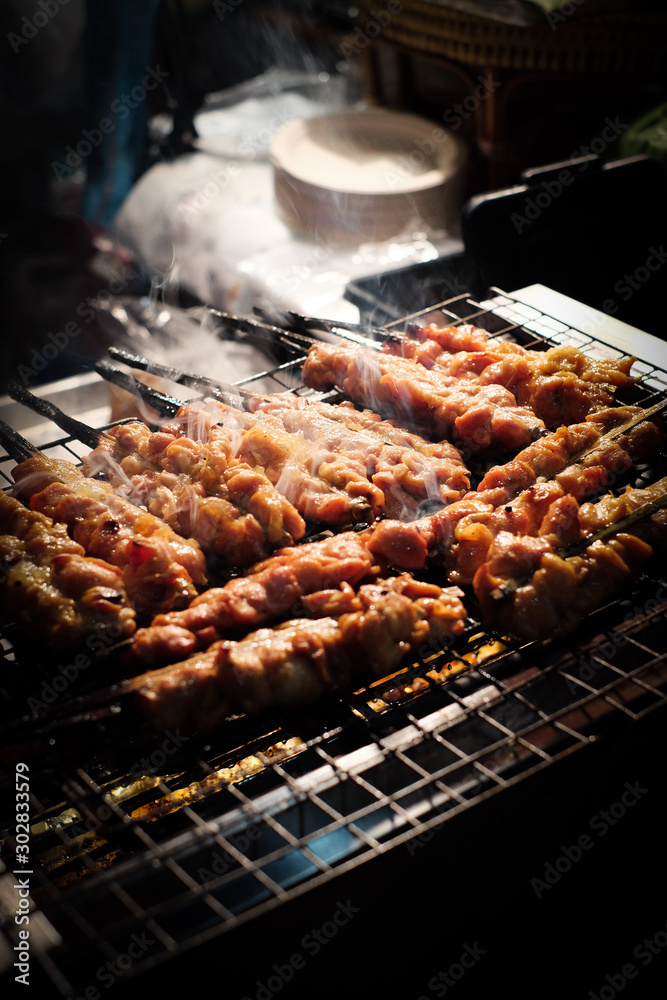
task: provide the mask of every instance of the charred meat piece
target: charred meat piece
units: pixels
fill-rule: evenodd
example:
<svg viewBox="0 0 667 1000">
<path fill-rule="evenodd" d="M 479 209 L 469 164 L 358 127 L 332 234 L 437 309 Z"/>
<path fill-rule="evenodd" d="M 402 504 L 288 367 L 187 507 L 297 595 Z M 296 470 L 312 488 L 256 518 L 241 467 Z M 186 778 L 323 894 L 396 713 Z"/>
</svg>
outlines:
<svg viewBox="0 0 667 1000">
<path fill-rule="evenodd" d="M 231 714 L 245 713 L 255 715 L 277 708 L 300 707 L 317 699 L 322 694 L 350 683 L 351 679 L 370 670 L 379 677 L 391 672 L 419 645 L 439 636 L 457 634 L 464 626 L 465 611 L 458 588 L 442 588 L 419 584 L 404 576 L 359 587 L 349 611 L 338 618 L 296 619 L 274 628 L 263 628 L 238 641 L 225 640 L 214 643 L 209 649 L 180 663 L 135 678 L 129 685 L 138 694 L 143 711 L 157 730 L 180 727 L 208 732 Z"/>
<path fill-rule="evenodd" d="M 305 523 L 293 505 L 275 489 L 262 471 L 232 457 L 230 442 L 212 429 L 206 444 L 187 437 L 176 428 L 154 432 L 142 422 L 137 421 L 110 428 L 101 438 L 99 445 L 84 459 L 83 468 L 88 476 L 104 472 L 117 493 L 145 506 L 152 513 L 161 518 L 180 535 L 196 539 L 205 553 L 211 553 L 235 566 L 248 566 L 269 554 L 270 549 L 287 545 L 301 538 L 305 531 Z"/>
<path fill-rule="evenodd" d="M 585 616 L 616 595 L 632 576 L 636 574 L 652 554 L 652 548 L 635 535 L 620 533 L 608 541 L 596 540 L 580 555 L 564 558 L 555 553 L 549 539 L 517 536 L 501 531 L 492 545 L 487 562 L 477 570 L 472 584 L 487 623 L 526 641 L 563 636 L 573 631 Z M 525 578 L 526 583 L 515 584 Z"/>
<path fill-rule="evenodd" d="M 323 540 L 285 549 L 252 568 L 246 575 L 230 581 L 222 587 L 211 588 L 195 599 L 187 609 L 157 616 L 149 627 L 139 630 L 134 638 L 132 650 L 134 658 L 149 664 L 169 662 L 182 658 L 231 632 L 248 631 L 266 623 L 275 621 L 298 608 L 306 595 L 324 591 L 339 590 L 343 584 L 356 585 L 378 573 L 377 564 L 361 536 L 352 532 L 345 532 Z"/>
<path fill-rule="evenodd" d="M 290 393 L 259 397 L 250 403 L 250 410 L 269 415 L 290 433 L 300 435 L 339 456 L 353 458 L 372 484 L 382 493 L 375 500 L 383 515 L 409 521 L 418 517 L 424 505 L 432 503 L 445 504 L 460 499 L 469 487 L 469 476 L 458 450 L 448 442 L 434 443 L 395 425 L 368 410 L 358 411 L 350 404 L 335 405 L 297 397 Z"/>
<path fill-rule="evenodd" d="M 529 407 L 551 429 L 581 421 L 590 413 L 608 407 L 613 401 L 616 390 L 636 380 L 629 373 L 636 359 L 632 356 L 609 360 L 591 358 L 574 347 L 558 346 L 542 351 L 531 350 L 514 343 L 490 340 L 483 330 L 474 327 L 462 335 L 455 326 L 442 328 L 432 325 L 412 330 L 415 340 L 389 341 L 385 348 L 393 353 L 398 352 L 442 373 L 474 378 L 481 384 L 500 384 L 513 393 L 519 406 Z M 470 346 L 462 349 L 461 344 L 467 341 Z"/>
<path fill-rule="evenodd" d="M 79 469 L 69 462 L 37 454 L 14 468 L 15 494 L 29 500 L 31 508 L 68 527 L 74 540 L 80 544 L 88 555 L 100 558 L 121 570 L 129 600 L 138 613 L 155 613 L 186 604 L 197 593 L 196 586 L 206 584 L 205 558 L 197 542 L 180 537 L 160 519 L 115 494 L 109 484 L 87 479 Z"/>
<path fill-rule="evenodd" d="M 530 411 L 519 406 L 511 392 L 497 384 L 481 385 L 473 381 L 431 370 L 410 359 L 345 345 L 317 344 L 310 349 L 303 371 L 304 382 L 313 388 L 324 389 L 336 386 L 357 402 L 372 409 L 392 415 L 434 440 L 446 439 L 472 453 L 521 449 L 545 431 L 544 423 Z"/>
<path fill-rule="evenodd" d="M 277 418 L 261 413 L 253 414 L 232 408 L 216 401 L 208 401 L 205 407 L 194 404 L 185 404 L 167 428 L 183 428 L 188 436 L 218 448 L 228 448 L 235 459 L 261 469 L 278 493 L 288 500 L 305 519 L 317 524 L 339 527 L 374 517 L 378 512 L 383 493 L 368 480 L 365 468 L 358 455 L 338 454 L 318 441 L 309 440 L 301 433 L 288 433 Z"/>
<path fill-rule="evenodd" d="M 128 637 L 135 630 L 135 613 L 128 603 L 122 572 L 104 561 L 86 556 L 84 549 L 70 538 L 64 525 L 55 523 L 43 514 L 27 509 L 21 502 L 0 491 L 0 598 L 7 617 L 28 626 L 30 640 L 59 652 L 73 649 L 93 634 L 102 635 L 114 641 Z"/>
</svg>

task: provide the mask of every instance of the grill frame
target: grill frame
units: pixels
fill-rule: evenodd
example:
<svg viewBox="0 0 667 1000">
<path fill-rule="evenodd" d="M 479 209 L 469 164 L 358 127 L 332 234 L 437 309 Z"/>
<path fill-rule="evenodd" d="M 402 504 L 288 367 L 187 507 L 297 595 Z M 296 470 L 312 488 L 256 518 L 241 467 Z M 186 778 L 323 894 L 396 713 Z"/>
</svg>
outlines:
<svg viewBox="0 0 667 1000">
<path fill-rule="evenodd" d="M 591 657 L 592 678 L 573 672 L 577 659 L 562 643 L 528 644 L 504 643 L 505 649 L 480 660 L 480 649 L 502 638 L 481 630 L 474 616 L 449 677 L 427 676 L 448 663 L 447 649 L 394 676 L 330 699 L 304 713 L 288 714 L 270 726 L 239 720 L 225 736 L 168 751 L 161 743 L 136 751 L 157 770 L 157 784 L 125 800 L 113 795 L 132 768 L 103 783 L 104 761 L 77 767 L 64 779 L 62 772 L 38 776 L 32 802 L 35 821 L 64 814 L 57 798 L 71 808 L 112 846 L 120 844 L 121 860 L 107 865 L 103 846 L 81 855 L 81 864 L 95 880 L 78 877 L 69 888 L 59 888 L 55 877 L 34 874 L 45 932 L 36 950 L 52 982 L 63 995 L 88 983 L 105 961 L 116 961 L 131 934 L 147 930 L 162 946 L 132 963 L 123 976 L 133 979 L 230 931 L 235 931 L 401 847 L 421 842 L 459 816 L 595 745 L 601 733 L 613 737 L 667 706 L 666 649 L 649 646 L 639 638 L 663 619 L 667 603 L 665 574 L 635 583 L 624 597 L 589 617 L 581 652 Z M 176 772 L 203 777 L 240 758 L 250 731 L 260 768 L 237 783 L 221 781 L 217 792 L 158 819 L 156 827 L 130 816 L 122 801 L 135 805 L 185 785 L 160 773 L 168 760 Z M 487 324 L 493 315 L 497 337 L 514 336 L 527 346 L 552 346 L 535 327 L 549 325 L 499 291 L 493 302 L 472 303 L 473 314 L 458 315 L 469 299 L 465 294 L 417 314 Z M 165 930 L 167 901 L 173 905 L 182 894 L 185 903 L 202 902 L 197 931 L 179 941 L 177 923 Z M 295 390 L 298 359 L 236 384 Z M 628 670 L 586 651 L 602 635 L 618 652 L 626 644 L 645 660 Z M 209 851 L 225 870 L 199 885 L 184 865 L 187 853 Z M 135 873 L 156 863 L 161 873 L 156 890 L 159 897 L 170 877 L 176 877 L 180 893 L 150 903 L 145 873 L 130 893 Z M 654 366 L 642 374 L 642 405 L 648 407 L 667 391 L 667 374 Z M 42 835 L 35 831 L 33 844 L 59 842 L 65 851 L 73 850 L 70 827 L 61 823 Z M 45 452 L 77 460 L 88 450 L 62 435 Z M 110 900 L 126 909 L 124 918 L 106 925 L 98 920 Z M 242 887 L 240 903 L 230 904 L 237 878 L 268 897 L 256 899 Z M 574 345 L 609 354 L 603 343 L 580 332 Z M 317 844 L 321 838 L 342 836 L 346 830 L 360 847 Z M 281 753 L 282 735 L 296 734 L 302 743 Z M 427 678 L 428 687 L 410 694 L 410 682 Z M 54 946 L 47 927 L 63 935 L 63 944 Z M 82 932 L 84 939 L 73 944 L 65 928 Z M 553 660 L 536 667 L 537 650 Z M 350 798 L 345 813 L 331 803 Z M 598 687 L 591 683 L 612 672 L 612 679 Z M 551 323 L 559 343 L 568 334 Z M 176 830 L 162 842 L 158 834 L 171 826 Z M 507 313 L 522 308 L 520 325 Z M 230 794 L 235 808 L 219 810 Z M 126 845 L 135 837 L 141 855 Z M 565 686 L 572 697 L 559 706 Z M 111 894 L 95 906 L 95 895 Z M 289 864 L 303 864 L 300 876 Z M 631 618 L 618 624 L 619 611 Z M 9 481 L 0 459 L 0 477 Z M 430 815 L 419 819 L 431 800 Z M 381 831 L 390 820 L 395 830 Z"/>
</svg>

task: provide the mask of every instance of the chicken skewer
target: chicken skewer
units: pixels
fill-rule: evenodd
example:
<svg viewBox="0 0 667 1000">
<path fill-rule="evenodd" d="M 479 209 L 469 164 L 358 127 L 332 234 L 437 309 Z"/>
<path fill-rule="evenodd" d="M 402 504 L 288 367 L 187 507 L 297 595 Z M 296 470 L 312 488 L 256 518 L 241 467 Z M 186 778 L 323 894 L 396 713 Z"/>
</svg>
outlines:
<svg viewBox="0 0 667 1000">
<path fill-rule="evenodd" d="M 158 728 L 181 725 L 206 730 L 235 712 L 258 713 L 277 706 L 298 706 L 339 684 L 347 683 L 360 664 L 367 661 L 379 676 L 395 668 L 398 658 L 433 636 L 455 636 L 462 631 L 465 614 L 457 587 L 440 589 L 406 575 L 360 586 L 356 595 L 349 585 L 315 594 L 308 610 L 317 620 L 291 620 L 275 629 L 261 629 L 240 640 L 222 640 L 174 665 L 136 677 L 106 691 L 75 699 L 42 723 L 42 732 L 117 713 L 120 699 L 124 718 L 132 708 Z M 495 615 L 494 622 L 509 629 L 521 639 L 540 638 L 543 628 L 554 626 L 554 593 L 560 622 L 554 628 L 561 635 L 576 625 L 579 618 L 617 591 L 651 554 L 650 546 L 621 530 L 629 526 L 625 521 L 616 525 L 617 536 L 607 543 L 594 536 L 587 540 L 584 555 L 567 560 L 538 548 L 538 555 L 553 557 L 540 566 L 530 582 L 534 590 L 520 606 L 522 614 L 506 615 Z M 633 510 L 634 532 L 643 530 L 638 521 L 655 511 L 656 500 Z M 7 728 L 5 739 L 26 738 L 26 721 Z M 570 602 L 563 600 L 563 580 L 570 582 Z M 525 563 L 520 539 L 509 535 Z M 411 611 L 403 600 L 397 605 L 397 596 L 412 600 Z M 531 607 L 537 623 L 531 623 Z M 657 529 L 664 533 L 664 520 Z"/>
<path fill-rule="evenodd" d="M 313 338 L 305 335 L 305 331 L 313 330 L 347 340 L 361 347 L 384 351 L 416 361 L 429 369 L 435 367 L 442 375 L 473 378 L 481 386 L 496 384 L 503 386 L 513 394 L 519 407 L 528 407 L 551 429 L 583 420 L 587 414 L 610 404 L 617 389 L 634 381 L 629 372 L 636 359 L 632 357 L 604 360 L 590 358 L 577 348 L 558 345 L 543 351 L 525 348 L 515 343 L 503 342 L 471 323 L 443 326 L 411 322 L 404 333 L 384 328 L 364 330 L 358 325 L 310 318 L 287 312 L 285 318 L 288 331 L 222 313 L 216 314 L 228 328 L 267 330 L 283 343 L 291 337 L 306 348 L 313 344 Z"/>
<path fill-rule="evenodd" d="M 2 742 L 20 742 L 109 716 L 116 725 L 131 716 L 134 728 L 141 721 L 158 731 L 173 727 L 208 732 L 234 714 L 258 715 L 269 711 L 300 707 L 365 675 L 384 676 L 398 668 L 407 657 L 434 639 L 448 637 L 447 645 L 464 630 L 466 614 L 458 587 L 440 588 L 405 575 L 362 585 L 356 593 L 349 587 L 333 608 L 325 602 L 310 610 L 313 617 L 292 619 L 274 628 L 262 628 L 238 640 L 223 640 L 178 663 L 128 679 L 93 694 L 75 697 L 41 719 L 24 719 L 3 728 Z"/>
<path fill-rule="evenodd" d="M 94 477 L 102 471 L 117 493 L 143 506 L 162 519 L 181 536 L 195 539 L 207 555 L 212 554 L 234 566 L 243 567 L 266 557 L 271 549 L 291 544 L 305 534 L 305 523 L 292 504 L 275 489 L 261 471 L 233 458 L 226 440 L 209 441 L 208 446 L 190 439 L 176 429 L 154 433 L 141 421 L 126 420 L 101 433 L 70 417 L 49 401 L 36 397 L 22 387 L 9 384 L 8 391 L 11 396 L 50 419 L 95 449 L 83 462 L 83 473 Z"/>
<path fill-rule="evenodd" d="M 667 476 L 645 488 L 627 488 L 620 496 L 607 495 L 595 503 L 578 504 L 574 497 L 564 496 L 549 507 L 538 529 L 532 536 L 500 530 L 491 542 L 484 561 L 473 575 L 473 587 L 490 619 L 505 618 L 515 622 L 512 632 L 523 637 L 547 633 L 545 622 L 551 619 L 535 604 L 536 616 L 532 624 L 522 621 L 527 615 L 528 601 L 544 584 L 537 570 L 551 565 L 550 578 L 557 580 L 560 572 L 563 590 L 554 603 L 559 609 L 568 608 L 578 593 L 578 583 L 586 584 L 590 567 L 591 582 L 605 561 L 609 562 L 611 594 L 624 573 L 614 553 L 632 569 L 650 556 L 653 548 L 663 552 L 667 541 Z M 578 609 L 573 609 L 557 628 L 568 632 L 577 619 Z M 586 603 L 591 598 L 585 594 L 581 599 Z M 551 579 L 546 591 L 551 590 Z"/>
<path fill-rule="evenodd" d="M 237 458 L 261 467 L 278 490 L 286 495 L 303 515 L 315 523 L 339 526 L 363 519 L 372 521 L 381 513 L 408 519 L 417 515 L 426 504 L 450 502 L 460 498 L 469 486 L 469 475 L 457 450 L 446 442 L 438 445 L 364 413 L 356 420 L 355 412 L 346 407 L 344 417 L 337 412 L 340 408 L 321 402 L 308 402 L 285 393 L 281 400 L 247 394 L 243 401 L 248 413 L 211 399 L 203 409 L 194 403 L 185 404 L 165 430 L 180 429 L 183 433 L 206 442 L 210 436 L 226 437 Z M 144 399 L 160 406 L 159 394 L 150 397 L 144 390 Z M 113 377 L 107 365 L 101 372 L 107 377 Z M 170 396 L 165 409 L 171 409 Z"/>
<path fill-rule="evenodd" d="M 113 493 L 110 485 L 88 479 L 72 462 L 48 458 L 5 424 L 0 421 L 0 439 L 19 464 L 13 471 L 15 482 L 14 494 L 20 498 L 29 498 L 31 508 L 68 527 L 74 540 L 80 544 L 88 555 L 103 559 L 121 570 L 129 599 L 138 614 L 167 610 L 184 604 L 197 594 L 196 586 L 206 584 L 205 558 L 197 542 L 179 537 L 164 522 Z"/>
<path fill-rule="evenodd" d="M 459 327 L 440 327 L 432 324 L 424 327 L 411 326 L 412 339 L 388 342 L 384 349 L 419 362 L 426 367 L 448 375 L 474 379 L 481 385 L 498 383 L 513 393 L 519 406 L 528 407 L 552 429 L 582 420 L 590 413 L 610 405 L 617 389 L 637 381 L 629 374 L 636 357 L 604 360 L 590 358 L 577 348 L 559 345 L 543 351 L 527 349 L 516 343 L 493 340 L 485 331 L 470 325 Z"/>
<path fill-rule="evenodd" d="M 523 530 L 546 499 L 552 502 L 560 493 L 576 495 L 578 500 L 591 495 L 608 485 L 614 469 L 618 472 L 630 467 L 634 461 L 651 452 L 661 440 L 660 432 L 648 419 L 666 404 L 662 403 L 645 412 L 633 407 L 612 409 L 591 416 L 582 424 L 560 429 L 534 443 L 512 460 L 489 471 L 476 491 L 468 494 L 460 501 L 430 515 L 406 524 L 391 520 L 382 521 L 375 526 L 368 543 L 372 553 L 390 564 L 412 570 L 424 567 L 428 558 L 444 558 L 456 541 L 474 564 L 482 558 L 490 540 L 483 530 L 484 522 L 492 518 L 502 522 L 501 508 L 506 508 L 507 524 L 514 530 Z M 537 492 L 531 490 L 535 485 L 547 487 Z M 464 558 L 458 558 L 458 567 L 460 572 Z"/>
<path fill-rule="evenodd" d="M 396 668 L 408 654 L 431 639 L 459 633 L 464 629 L 465 611 L 458 588 L 442 589 L 405 576 L 361 586 L 356 594 L 350 594 L 346 612 L 337 617 L 292 620 L 279 627 L 262 629 L 237 642 L 226 640 L 214 643 L 207 651 L 181 663 L 132 679 L 127 686 L 137 693 L 144 712 L 157 730 L 175 726 L 207 732 L 233 713 L 256 715 L 276 707 L 293 708 L 312 702 L 323 693 L 349 684 L 354 676 L 371 670 L 376 676 L 384 676 Z"/>
<path fill-rule="evenodd" d="M 434 637 L 454 637 L 464 629 L 465 613 L 458 588 L 439 588 L 404 576 L 360 586 L 356 595 L 350 589 L 339 599 L 334 616 L 328 614 L 326 601 L 317 605 L 324 615 L 316 619 L 293 619 L 276 628 L 263 628 L 239 640 L 221 640 L 181 662 L 137 676 L 94 695 L 73 699 L 51 718 L 38 722 L 37 731 L 47 733 L 109 714 L 122 719 L 131 711 L 158 730 L 174 728 L 207 732 L 235 713 L 259 714 L 272 709 L 298 707 L 348 683 L 367 665 L 379 677 L 395 669 L 401 660 Z M 505 614 L 496 613 L 493 622 L 526 642 L 546 634 L 565 635 L 588 613 L 617 592 L 651 555 L 651 547 L 618 525 L 616 536 L 607 541 L 589 537 L 584 554 L 564 559 L 550 552 L 525 553 L 516 537 L 514 564 L 535 570 L 528 585 L 511 603 L 494 598 L 490 589 L 499 583 L 493 576 L 480 597 L 504 608 Z M 34 737 L 35 724 L 24 720 L 6 729 L 4 740 Z M 633 511 L 634 524 L 655 509 L 655 502 Z M 499 581 L 507 578 L 507 565 Z"/>
<path fill-rule="evenodd" d="M 436 502 L 449 503 L 460 498 L 469 486 L 469 477 L 458 450 L 447 442 L 435 443 L 381 418 L 370 410 L 358 411 L 349 402 L 333 404 L 296 395 L 292 393 L 262 394 L 254 393 L 152 362 L 148 359 L 111 348 L 109 354 L 129 365 L 170 379 L 214 397 L 219 402 L 265 416 L 281 431 L 298 435 L 337 455 L 355 459 L 357 468 L 384 496 L 372 492 L 371 496 L 383 515 L 408 520 L 418 516 L 424 506 Z"/>
<path fill-rule="evenodd" d="M 511 460 L 488 470 L 478 488 L 495 507 L 534 483 L 564 471 L 569 462 L 576 457 L 577 462 L 585 462 L 589 468 L 590 492 L 605 486 L 610 472 L 618 472 L 651 453 L 661 439 L 657 429 L 648 419 L 665 409 L 667 401 L 662 400 L 645 410 L 637 406 L 622 406 L 604 409 L 588 416 L 584 421 L 545 435 L 526 447 Z M 408 444 L 421 454 L 431 457 L 439 446 L 407 431 L 392 421 L 383 420 L 370 410 L 359 411 L 350 403 L 330 404 L 285 393 L 264 395 L 245 392 L 239 403 L 245 408 L 255 410 L 260 408 L 272 413 L 302 410 L 344 423 L 351 430 L 367 429 L 376 430 L 387 444 Z M 171 412 L 172 397 L 163 397 L 143 385 L 146 400 Z M 153 367 L 149 360 L 126 355 L 134 360 Z M 622 439 L 631 432 L 631 440 L 627 448 Z M 198 376 L 188 375 L 194 384 Z M 130 378 L 121 373 L 123 378 L 134 384 Z M 300 419 L 290 415 L 290 420 Z"/>
<path fill-rule="evenodd" d="M 230 633 L 248 631 L 273 622 L 307 605 L 309 594 L 312 603 L 320 604 L 325 600 L 330 606 L 343 590 L 356 587 L 363 581 L 373 579 L 379 572 L 379 567 L 360 533 L 344 532 L 317 542 L 310 542 L 280 551 L 239 578 L 227 582 L 224 586 L 211 588 L 192 601 L 189 607 L 155 617 L 149 626 L 138 631 L 132 643 L 131 653 L 134 660 L 152 665 L 180 659 Z"/>
<path fill-rule="evenodd" d="M 120 642 L 135 630 L 135 613 L 128 603 L 122 572 L 103 560 L 86 556 L 84 548 L 68 537 L 65 525 L 55 523 L 43 514 L 28 509 L 18 500 L 0 491 L 0 597 L 7 617 L 21 622 L 30 628 L 30 639 L 59 652 L 71 650 L 93 636 Z"/>
<path fill-rule="evenodd" d="M 415 361 L 387 353 L 343 345 L 316 344 L 310 350 L 303 368 L 303 380 L 309 387 L 321 390 L 336 386 L 356 402 L 375 410 L 387 412 L 435 440 L 445 439 L 473 453 L 517 449 L 525 446 L 545 431 L 544 423 L 530 410 L 518 406 L 513 395 L 500 384 L 482 385 L 427 369 Z"/>
<path fill-rule="evenodd" d="M 235 458 L 262 469 L 273 486 L 294 505 L 301 515 L 312 523 L 338 527 L 373 518 L 373 506 L 379 498 L 379 492 L 353 463 L 346 463 L 342 469 L 332 468 L 333 456 L 313 443 L 256 420 L 249 413 L 217 403 L 218 410 L 208 415 L 205 408 L 191 404 L 187 406 L 167 395 L 155 391 L 105 363 L 97 363 L 98 372 L 113 383 L 139 393 L 142 399 L 165 414 L 176 417 L 176 423 L 165 427 L 206 442 L 211 434 L 227 440 Z M 214 430 L 221 419 L 226 423 Z"/>
<path fill-rule="evenodd" d="M 473 587 L 487 622 L 525 641 L 569 635 L 585 616 L 618 593 L 631 577 L 637 574 L 653 553 L 653 548 L 636 533 L 624 532 L 623 527 L 632 527 L 639 517 L 646 517 L 655 512 L 657 503 L 650 503 L 615 525 L 613 531 L 607 527 L 602 538 L 591 536 L 580 544 L 581 551 L 576 555 L 558 554 L 548 538 L 517 537 L 503 531 L 496 537 L 486 563 L 478 569 L 473 580 Z M 654 532 L 662 546 L 667 525 L 664 520 L 655 524 Z"/>
<path fill-rule="evenodd" d="M 387 564 L 403 570 L 423 568 L 428 557 L 443 560 L 454 573 L 453 583 L 469 583 L 484 560 L 495 536 L 503 530 L 537 533 L 544 519 L 550 514 L 552 520 L 577 512 L 577 502 L 552 481 L 524 491 L 510 507 L 496 508 L 481 495 L 472 492 L 463 500 L 420 520 L 406 524 L 395 521 L 383 521 L 361 533 L 346 532 L 319 542 L 312 542 L 275 554 L 244 577 L 208 591 L 196 599 L 189 608 L 155 619 L 151 626 L 137 633 L 133 645 L 133 654 L 146 663 L 162 662 L 189 653 L 242 624 L 252 628 L 276 619 L 309 594 L 345 583 L 355 585 Z"/>
</svg>

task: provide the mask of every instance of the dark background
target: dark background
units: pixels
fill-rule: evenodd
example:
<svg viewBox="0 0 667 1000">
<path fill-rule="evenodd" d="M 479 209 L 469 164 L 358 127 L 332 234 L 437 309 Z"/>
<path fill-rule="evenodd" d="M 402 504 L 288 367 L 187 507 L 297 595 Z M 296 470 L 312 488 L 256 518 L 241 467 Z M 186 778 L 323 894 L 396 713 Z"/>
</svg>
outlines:
<svg viewBox="0 0 667 1000">
<path fill-rule="evenodd" d="M 104 240 L 110 218 L 86 212 L 85 197 L 94 170 L 118 171 L 118 163 L 104 162 L 98 149 L 87 160 L 90 176 L 54 168 L 79 141 L 85 128 L 96 127 L 127 72 L 129 47 L 142 42 L 147 65 L 166 68 L 168 80 L 150 93 L 138 116 L 129 170 L 135 179 L 154 163 L 189 151 L 193 134 L 192 118 L 207 94 L 228 88 L 276 67 L 313 73 L 342 71 L 352 76 L 369 99 L 422 114 L 441 124 L 445 112 L 466 98 L 466 87 L 456 65 L 384 44 L 381 35 L 350 59 L 341 59 L 341 45 L 369 22 L 351 3 L 292 0 L 251 0 L 217 5 L 209 0 L 148 0 L 144 3 L 71 0 L 64 6 L 48 0 L 57 13 L 25 43 L 11 43 L 40 9 L 30 0 L 7 0 L 0 13 L 0 39 L 5 48 L 0 75 L 0 390 L 48 339 L 76 316 L 76 307 L 101 289 L 120 286 L 127 295 L 150 288 L 150 278 L 122 249 Z M 576 205 L 574 225 L 553 244 L 550 227 L 560 230 L 561 204 L 525 233 L 516 255 L 510 246 L 513 233 L 494 219 L 473 217 L 475 257 L 480 253 L 484 262 L 459 258 L 431 267 L 416 308 L 475 283 L 517 287 L 538 280 L 599 307 L 610 294 L 617 299 L 616 317 L 662 337 L 661 292 L 665 274 L 659 271 L 626 302 L 613 295 L 613 284 L 624 275 L 628 260 L 642 266 L 652 245 L 659 248 L 665 232 L 664 162 L 656 180 L 639 186 L 632 178 L 612 200 L 604 191 L 585 192 L 582 224 Z M 462 121 L 460 131 L 469 146 L 468 197 L 521 183 L 521 170 L 566 159 L 597 136 L 606 118 L 629 123 L 667 98 L 667 75 L 652 71 L 645 77 L 641 71 L 588 77 L 534 73 L 514 91 L 505 111 L 502 140 L 492 152 L 479 146 L 475 114 Z M 33 376 L 31 385 L 73 373 L 102 352 L 118 333 L 103 316 L 86 325 L 72 350 L 60 353 Z M 173 116 L 172 131 L 158 141 L 148 142 L 144 120 L 161 111 Z M 607 146 L 601 160 L 612 161 L 620 155 L 616 144 Z M 602 270 L 609 280 L 593 282 L 593 273 Z M 544 223 L 539 253 L 532 245 Z M 586 14 L 585 2 L 575 9 L 578 18 Z M 504 5 L 488 3 L 494 15 Z"/>
</svg>

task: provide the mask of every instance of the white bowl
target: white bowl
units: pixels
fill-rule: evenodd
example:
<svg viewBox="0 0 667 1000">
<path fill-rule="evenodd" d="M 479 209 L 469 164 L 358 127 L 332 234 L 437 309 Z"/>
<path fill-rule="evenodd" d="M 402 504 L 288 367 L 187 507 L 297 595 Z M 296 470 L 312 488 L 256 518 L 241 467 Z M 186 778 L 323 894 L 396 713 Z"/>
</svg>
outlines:
<svg viewBox="0 0 667 1000">
<path fill-rule="evenodd" d="M 288 225 L 300 233 L 329 235 L 348 240 L 382 240 L 404 233 L 411 224 L 432 231 L 446 230 L 457 226 L 463 191 L 463 175 L 466 157 L 464 144 L 450 131 L 420 117 L 378 109 L 362 111 L 348 111 L 289 122 L 277 132 L 271 145 L 270 154 L 274 169 L 275 194 L 280 213 Z"/>
</svg>

